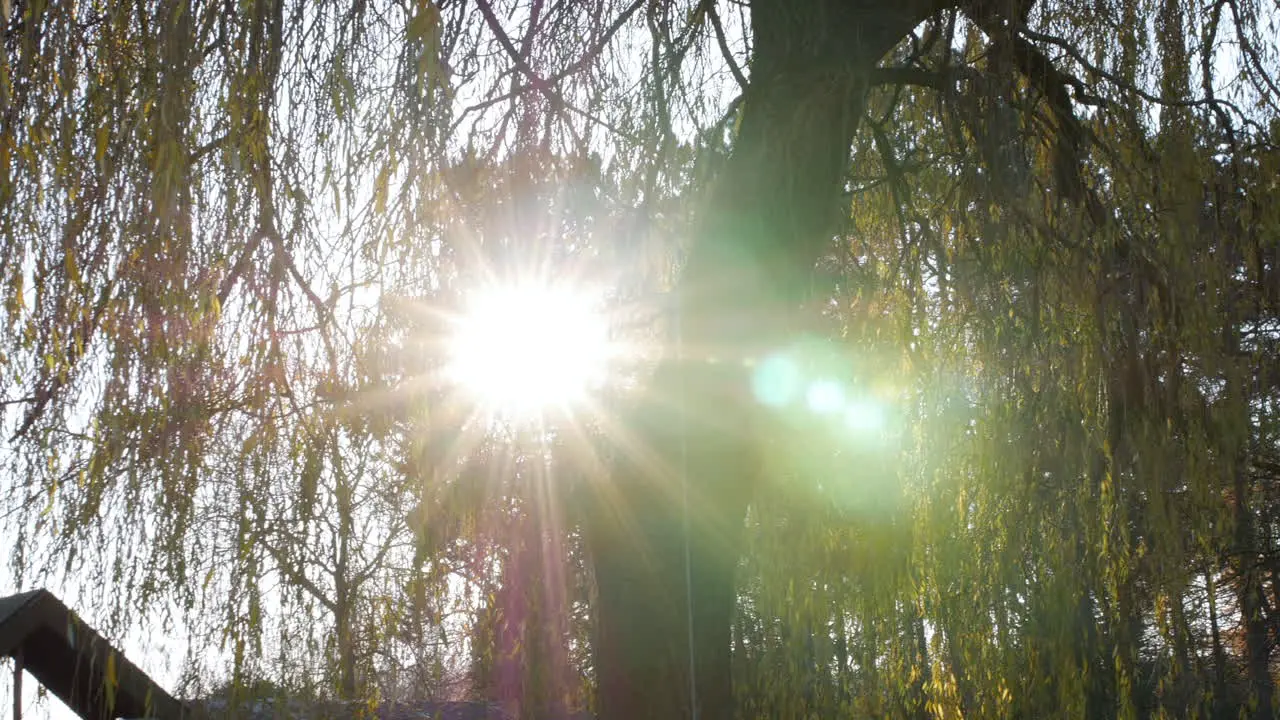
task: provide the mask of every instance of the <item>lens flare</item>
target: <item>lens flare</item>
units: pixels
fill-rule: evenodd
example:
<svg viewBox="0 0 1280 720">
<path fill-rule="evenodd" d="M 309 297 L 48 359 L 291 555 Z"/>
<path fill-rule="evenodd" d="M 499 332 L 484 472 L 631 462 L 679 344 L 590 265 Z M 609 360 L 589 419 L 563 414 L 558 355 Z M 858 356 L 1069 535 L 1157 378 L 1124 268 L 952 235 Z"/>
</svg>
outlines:
<svg viewBox="0 0 1280 720">
<path fill-rule="evenodd" d="M 779 408 L 791 402 L 799 395 L 802 383 L 800 367 L 786 355 L 772 355 L 759 363 L 752 376 L 753 393 L 759 402 L 770 407 Z"/>
<path fill-rule="evenodd" d="M 860 399 L 848 404 L 845 410 L 845 423 L 852 430 L 860 432 L 873 432 L 881 430 L 885 427 L 886 421 L 885 409 L 880 403 L 867 399 Z"/>
<path fill-rule="evenodd" d="M 839 382 L 828 379 L 819 379 L 810 384 L 806 396 L 807 404 L 812 412 L 822 415 L 831 415 L 839 412 L 845 406 L 845 390 Z"/>
</svg>

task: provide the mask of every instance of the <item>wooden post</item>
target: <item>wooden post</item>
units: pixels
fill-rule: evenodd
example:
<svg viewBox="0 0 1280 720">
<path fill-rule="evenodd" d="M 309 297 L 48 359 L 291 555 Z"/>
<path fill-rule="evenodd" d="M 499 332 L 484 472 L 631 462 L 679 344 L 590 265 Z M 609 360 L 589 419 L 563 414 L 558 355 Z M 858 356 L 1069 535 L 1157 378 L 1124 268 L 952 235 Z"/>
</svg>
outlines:
<svg viewBox="0 0 1280 720">
<path fill-rule="evenodd" d="M 22 677 L 24 669 L 23 655 L 23 651 L 20 646 L 13 656 L 14 660 L 13 690 L 13 720 L 21 720 L 22 712 Z"/>
</svg>

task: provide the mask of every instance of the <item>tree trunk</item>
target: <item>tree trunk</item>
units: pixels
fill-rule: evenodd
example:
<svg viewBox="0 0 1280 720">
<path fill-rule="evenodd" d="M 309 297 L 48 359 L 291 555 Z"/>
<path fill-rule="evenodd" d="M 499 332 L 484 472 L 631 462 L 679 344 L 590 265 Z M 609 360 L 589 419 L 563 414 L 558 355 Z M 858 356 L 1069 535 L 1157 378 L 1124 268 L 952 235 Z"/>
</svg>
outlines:
<svg viewBox="0 0 1280 720">
<path fill-rule="evenodd" d="M 1213 700 L 1211 708 L 1211 717 L 1218 718 L 1226 716 L 1228 692 L 1226 679 L 1227 663 L 1226 653 L 1222 641 L 1217 608 L 1217 589 L 1214 577 L 1216 569 L 1207 567 L 1204 573 L 1206 585 L 1209 619 L 1211 635 L 1211 645 L 1214 668 L 1213 673 Z"/>
<path fill-rule="evenodd" d="M 927 720 L 931 715 L 928 706 L 928 687 L 932 679 L 928 642 L 926 636 L 923 614 L 917 610 L 909 618 L 909 630 L 911 634 L 909 646 L 914 643 L 914 657 L 912 661 L 912 674 L 915 678 L 911 686 L 909 699 L 911 716 L 917 720 Z"/>
<path fill-rule="evenodd" d="M 836 624 L 836 637 L 835 652 L 837 667 L 835 682 L 837 698 L 837 707 L 841 713 L 852 713 L 852 698 L 850 672 L 850 654 L 845 612 L 843 607 L 837 607 L 835 620 Z"/>
<path fill-rule="evenodd" d="M 1248 490 L 1243 468 L 1236 468 L 1237 479 L 1234 489 L 1234 507 L 1238 564 L 1236 581 L 1239 605 L 1245 632 L 1245 659 L 1251 694 L 1250 701 L 1252 705 L 1250 716 L 1253 720 L 1271 720 L 1273 716 L 1273 682 L 1270 672 L 1270 646 L 1264 610 L 1266 605 L 1252 515 L 1252 511 L 1248 505 Z"/>
<path fill-rule="evenodd" d="M 334 618 L 337 640 L 339 696 L 346 700 L 358 699 L 361 691 L 358 675 L 358 651 L 355 632 L 355 613 L 360 589 L 354 579 L 351 546 L 355 528 L 353 488 L 339 452 L 340 440 L 336 429 L 330 437 L 330 459 L 334 476 L 338 531 L 334 562 Z"/>
<path fill-rule="evenodd" d="M 338 696 L 345 700 L 358 700 L 359 693 L 357 663 L 357 649 L 355 640 L 354 615 L 356 594 L 349 581 L 348 552 L 348 536 L 344 534 L 339 539 L 338 560 L 335 571 L 335 586 L 333 610 L 337 649 L 338 675 Z"/>
<path fill-rule="evenodd" d="M 611 720 L 692 717 L 714 720 L 733 716 L 730 631 L 735 601 L 734 575 L 745 513 L 758 467 L 750 379 L 743 362 L 783 343 L 818 257 L 830 247 L 854 130 L 862 112 L 870 71 L 887 51 L 936 8 L 930 3 L 894 0 L 758 0 L 751 5 L 753 57 L 732 156 L 706 196 L 692 246 L 676 291 L 682 314 L 676 338 L 686 362 L 670 357 L 658 371 L 649 403 L 637 414 L 629 457 L 620 462 L 610 487 L 601 491 L 587 528 L 598 586 L 596 656 L 599 716 Z M 685 481 L 688 494 L 689 533 L 685 532 Z"/>
<path fill-rule="evenodd" d="M 1241 307 L 1235 296 L 1228 291 L 1224 305 L 1225 322 L 1222 331 L 1224 357 L 1236 360 L 1237 364 L 1228 368 L 1224 404 L 1225 420 L 1222 435 L 1228 461 L 1226 468 L 1231 484 L 1231 509 L 1233 517 L 1234 547 L 1231 556 L 1236 572 L 1235 588 L 1244 629 L 1246 674 L 1249 680 L 1250 698 L 1249 717 L 1253 720 L 1269 720 L 1273 718 L 1274 683 L 1270 671 L 1270 641 L 1266 616 L 1269 610 L 1263 583 L 1262 545 L 1253 508 L 1253 484 L 1250 477 L 1253 393 L 1251 387 L 1252 368 L 1240 359 L 1248 357 L 1242 351 L 1238 331 L 1243 319 L 1256 313 L 1256 308 Z M 1225 259 L 1235 268 L 1242 262 L 1245 255 L 1236 244 L 1232 236 L 1222 242 Z"/>
<path fill-rule="evenodd" d="M 339 576 L 335 596 L 334 612 L 337 644 L 338 676 L 338 695 L 345 700 L 353 700 L 358 698 L 357 666 L 356 649 L 354 638 L 352 596 L 343 579 Z"/>
<path fill-rule="evenodd" d="M 1192 654 L 1192 644 L 1195 640 L 1185 609 L 1187 589 L 1181 583 L 1175 590 L 1170 592 L 1170 614 L 1172 627 L 1174 656 L 1176 663 L 1172 677 L 1175 690 L 1173 702 L 1162 708 L 1167 717 L 1183 720 L 1191 717 L 1194 698 L 1204 694 L 1193 690 L 1201 678 L 1205 677 L 1204 669 L 1198 654 Z"/>
</svg>

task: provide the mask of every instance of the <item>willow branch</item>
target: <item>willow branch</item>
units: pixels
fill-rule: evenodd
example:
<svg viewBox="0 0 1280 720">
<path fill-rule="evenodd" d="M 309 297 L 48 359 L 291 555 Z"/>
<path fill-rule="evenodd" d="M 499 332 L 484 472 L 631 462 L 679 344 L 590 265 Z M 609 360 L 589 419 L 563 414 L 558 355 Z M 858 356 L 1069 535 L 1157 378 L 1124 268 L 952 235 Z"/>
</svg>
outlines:
<svg viewBox="0 0 1280 720">
<path fill-rule="evenodd" d="M 118 278 L 114 278 L 102 288 L 92 313 L 81 322 L 77 337 L 80 342 L 73 344 L 68 352 L 68 367 L 45 385 L 36 389 L 35 396 L 30 399 L 30 405 L 19 428 L 11 437 L 11 441 L 23 438 L 62 389 L 70 382 L 72 375 L 90 344 L 91 339 L 100 326 L 101 321 L 112 298 Z"/>
<path fill-rule="evenodd" d="M 488 26 L 493 33 L 503 49 L 515 64 L 517 69 L 529 79 L 529 86 L 543 93 L 553 105 L 561 103 L 560 99 L 552 92 L 550 83 L 539 75 L 529 63 L 527 59 L 514 44 L 506 32 L 502 27 L 488 0 L 477 0 L 477 5 Z"/>
<path fill-rule="evenodd" d="M 1246 26 L 1242 20 L 1236 0 L 1226 0 L 1226 4 L 1230 8 L 1236 30 L 1237 41 L 1252 65 L 1255 72 L 1249 74 L 1256 87 L 1260 81 L 1270 91 L 1270 95 L 1264 92 L 1259 93 L 1267 102 L 1275 109 L 1275 98 L 1280 96 L 1280 90 L 1267 73 L 1263 61 L 1254 45 L 1246 35 Z"/>
<path fill-rule="evenodd" d="M 715 8 L 715 0 L 707 0 L 703 7 L 712 25 L 718 45 L 724 59 L 740 88 L 745 90 L 748 82 L 744 74 L 735 59 L 728 45 L 727 40 L 719 15 Z"/>
<path fill-rule="evenodd" d="M 1188 100 L 1173 100 L 1159 97 L 1088 61 L 1081 52 L 1065 39 L 1021 27 L 1017 29 L 1017 35 L 1032 40 L 1052 45 L 1062 50 L 1087 72 L 1101 77 L 1125 92 L 1131 93 L 1143 100 L 1163 106 L 1192 108 L 1201 107 L 1225 107 L 1240 117 L 1244 117 L 1243 113 L 1234 103 L 1214 97 Z M 1076 89 L 1077 101 L 1098 100 L 1084 92 L 1084 83 L 1078 79 L 1054 69 L 1053 73 Z"/>
<path fill-rule="evenodd" d="M 576 62 L 547 80 L 551 83 L 556 83 L 585 69 L 595 61 L 620 30 L 644 4 L 644 0 L 636 0 L 625 9 L 605 31 L 598 42 Z"/>
<path fill-rule="evenodd" d="M 275 546 L 260 532 L 257 539 L 261 545 L 276 562 L 281 572 L 297 585 L 306 591 L 330 612 L 336 612 L 336 604 L 312 581 L 304 574 Z"/>
<path fill-rule="evenodd" d="M 212 152 L 219 149 L 224 146 L 230 135 L 224 134 L 209 141 L 196 148 L 189 156 L 189 163 L 195 164 Z"/>
</svg>

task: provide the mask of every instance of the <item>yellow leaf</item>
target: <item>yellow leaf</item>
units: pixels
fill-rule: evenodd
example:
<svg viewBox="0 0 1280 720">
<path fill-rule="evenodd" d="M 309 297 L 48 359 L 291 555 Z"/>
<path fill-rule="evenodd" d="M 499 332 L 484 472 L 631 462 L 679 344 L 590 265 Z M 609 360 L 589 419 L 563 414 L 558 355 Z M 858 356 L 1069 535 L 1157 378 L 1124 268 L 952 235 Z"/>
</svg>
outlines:
<svg viewBox="0 0 1280 720">
<path fill-rule="evenodd" d="M 410 19 L 406 29 L 409 40 L 419 40 L 431 36 L 437 28 L 439 21 L 439 11 L 433 2 L 420 3 L 419 11 Z"/>
<path fill-rule="evenodd" d="M 68 279 L 72 284 L 78 286 L 81 281 L 78 267 L 73 252 L 67 252 L 65 259 L 65 267 Z"/>
<path fill-rule="evenodd" d="M 114 707 L 118 685 L 115 653 L 113 652 L 108 654 L 105 671 L 104 689 L 107 700 L 107 705 L 110 709 Z"/>
<path fill-rule="evenodd" d="M 391 171 L 390 164 L 383 166 L 375 182 L 374 195 L 374 213 L 381 214 L 385 212 L 389 193 L 389 182 Z"/>
<path fill-rule="evenodd" d="M 96 141 L 95 158 L 98 164 L 102 164 L 104 159 L 109 139 L 109 129 L 105 123 L 98 128 L 96 135 Z"/>
</svg>

